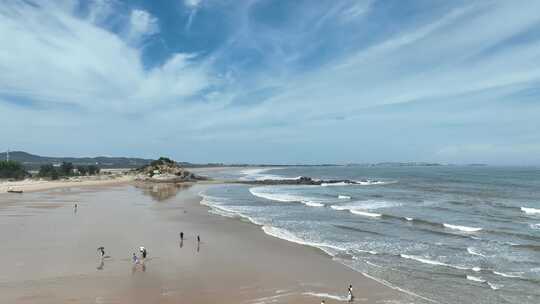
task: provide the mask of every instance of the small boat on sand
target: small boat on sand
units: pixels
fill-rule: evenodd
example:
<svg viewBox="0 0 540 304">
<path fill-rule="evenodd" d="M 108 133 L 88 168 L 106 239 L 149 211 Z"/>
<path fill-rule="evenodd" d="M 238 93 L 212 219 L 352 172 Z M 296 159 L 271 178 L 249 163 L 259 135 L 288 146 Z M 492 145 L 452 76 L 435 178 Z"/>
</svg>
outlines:
<svg viewBox="0 0 540 304">
<path fill-rule="evenodd" d="M 7 192 L 8 193 L 14 193 L 21 194 L 24 192 L 21 190 L 8 189 Z"/>
</svg>

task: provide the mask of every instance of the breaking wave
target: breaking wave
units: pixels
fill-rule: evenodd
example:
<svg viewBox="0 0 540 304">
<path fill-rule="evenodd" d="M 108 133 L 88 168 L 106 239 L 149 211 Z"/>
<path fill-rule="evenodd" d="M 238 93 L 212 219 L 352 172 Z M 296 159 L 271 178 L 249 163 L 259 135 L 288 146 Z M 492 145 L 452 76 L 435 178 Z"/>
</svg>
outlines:
<svg viewBox="0 0 540 304">
<path fill-rule="evenodd" d="M 539 214 L 540 216 L 540 209 L 525 207 L 520 207 L 521 211 L 527 214 L 533 215 L 535 214 Z"/>
<path fill-rule="evenodd" d="M 281 202 L 297 202 L 302 203 L 308 206 L 315 207 L 323 207 L 325 200 L 317 198 L 308 197 L 289 193 L 278 192 L 281 188 L 273 187 L 254 187 L 249 189 L 250 193 L 255 196 L 269 200 Z"/>
<path fill-rule="evenodd" d="M 481 230 L 483 229 L 481 228 L 471 227 L 465 226 L 453 225 L 445 223 L 443 223 L 443 226 L 447 228 L 464 232 L 477 232 Z"/>
<path fill-rule="evenodd" d="M 477 250 L 471 247 L 469 247 L 468 246 L 467 251 L 469 254 L 483 257 L 487 257 L 486 256 L 476 251 Z"/>
<path fill-rule="evenodd" d="M 330 244 L 303 240 L 302 238 L 298 237 L 289 231 L 285 229 L 266 225 L 262 226 L 262 230 L 268 235 L 281 239 L 299 244 L 304 245 L 315 247 L 320 249 L 325 252 L 331 256 L 335 256 L 337 253 L 346 251 L 347 249 L 342 247 Z"/>
</svg>

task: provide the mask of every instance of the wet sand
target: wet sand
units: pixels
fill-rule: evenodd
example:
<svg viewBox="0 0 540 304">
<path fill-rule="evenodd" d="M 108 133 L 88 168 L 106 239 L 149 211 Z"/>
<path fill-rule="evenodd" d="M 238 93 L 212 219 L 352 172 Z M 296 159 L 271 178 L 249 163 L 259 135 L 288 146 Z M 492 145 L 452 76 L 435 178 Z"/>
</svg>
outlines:
<svg viewBox="0 0 540 304">
<path fill-rule="evenodd" d="M 266 235 L 260 228 L 252 224 L 211 214 L 205 206 L 200 205 L 199 192 L 212 185 L 197 185 L 184 189 L 167 190 L 167 195 L 162 194 L 163 189 L 149 189 L 125 185 L 119 186 L 58 189 L 15 196 L 0 196 L 0 241 L 2 245 L 2 268 L 0 272 L 0 303 L 274 303 L 319 303 L 322 299 L 305 293 L 324 293 L 345 297 L 348 284 L 353 284 L 357 303 L 390 303 L 394 300 L 403 299 L 404 295 L 332 261 L 330 257 L 318 249 L 295 244 Z M 140 245 L 148 248 L 149 254 L 144 271 L 140 266 L 133 268 L 131 256 Z M 100 245 L 105 247 L 107 257 L 101 264 L 97 249 Z M 179 239 L 179 231 L 186 233 L 183 244 Z M 337 299 L 326 298 L 326 303 L 338 303 Z M 201 235 L 202 241 L 198 249 L 196 235 Z M 74 202 L 78 203 L 77 213 L 73 207 Z"/>
</svg>

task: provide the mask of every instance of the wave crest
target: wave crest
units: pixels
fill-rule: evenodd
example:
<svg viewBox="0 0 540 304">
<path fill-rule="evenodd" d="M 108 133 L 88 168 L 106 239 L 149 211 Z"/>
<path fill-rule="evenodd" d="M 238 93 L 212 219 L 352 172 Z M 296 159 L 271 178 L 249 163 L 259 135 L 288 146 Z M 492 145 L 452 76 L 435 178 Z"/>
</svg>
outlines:
<svg viewBox="0 0 540 304">
<path fill-rule="evenodd" d="M 528 214 L 534 215 L 535 214 L 540 214 L 540 209 L 533 208 L 527 207 L 521 207 L 520 210 L 525 213 Z"/>
<path fill-rule="evenodd" d="M 445 223 L 443 223 L 443 226 L 447 228 L 464 232 L 469 232 L 467 233 L 473 232 L 477 232 L 482 230 L 482 228 L 472 227 L 465 226 L 453 225 Z"/>
</svg>

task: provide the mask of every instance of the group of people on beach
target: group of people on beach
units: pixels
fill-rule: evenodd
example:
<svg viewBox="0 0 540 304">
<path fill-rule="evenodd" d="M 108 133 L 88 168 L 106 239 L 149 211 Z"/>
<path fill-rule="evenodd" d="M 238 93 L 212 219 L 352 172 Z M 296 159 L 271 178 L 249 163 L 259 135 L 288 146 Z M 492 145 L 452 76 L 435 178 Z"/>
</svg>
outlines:
<svg viewBox="0 0 540 304">
<path fill-rule="evenodd" d="M 138 265 L 142 265 L 143 269 L 144 272 L 145 268 L 145 261 L 147 257 L 148 253 L 147 249 L 143 246 L 139 246 L 139 251 L 140 255 L 138 255 L 134 252 L 132 255 L 132 262 L 134 266 L 134 268 Z M 105 246 L 101 246 L 97 248 L 97 250 L 100 256 L 100 261 L 101 263 L 98 269 L 103 269 L 104 261 L 104 259 L 108 257 L 105 252 Z M 199 251 L 201 240 L 200 235 L 197 235 L 197 251 Z M 181 248 L 184 240 L 184 232 L 180 232 L 180 240 Z M 77 204 L 75 204 L 74 208 L 77 209 Z"/>
</svg>

